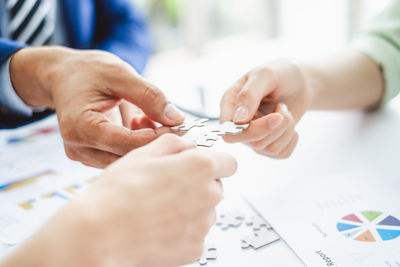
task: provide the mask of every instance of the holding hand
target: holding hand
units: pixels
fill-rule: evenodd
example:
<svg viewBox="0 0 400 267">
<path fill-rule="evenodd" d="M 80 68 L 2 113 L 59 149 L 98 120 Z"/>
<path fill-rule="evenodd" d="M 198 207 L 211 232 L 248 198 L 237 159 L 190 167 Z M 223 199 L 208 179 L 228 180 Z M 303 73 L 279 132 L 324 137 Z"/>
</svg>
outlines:
<svg viewBox="0 0 400 267">
<path fill-rule="evenodd" d="M 102 168 L 113 162 L 133 149 L 145 145 L 161 135 L 170 131 L 167 127 L 155 128 L 154 121 L 169 126 L 174 126 L 183 122 L 184 116 L 171 104 L 167 100 L 164 94 L 157 88 L 143 79 L 131 66 L 112 54 L 101 51 L 82 51 L 58 47 L 41 47 L 39 48 L 25 48 L 20 50 L 13 55 L 10 65 L 11 80 L 16 91 L 27 104 L 33 107 L 46 107 L 56 110 L 60 126 L 61 134 L 64 140 L 66 154 L 73 160 L 78 160 L 88 165 Z"/>
<path fill-rule="evenodd" d="M 97 181 L 80 197 L 70 203 L 39 232 L 8 260 L 5 266 L 159 266 L 176 266 L 196 261 L 202 254 L 204 237 L 215 222 L 216 216 L 214 208 L 222 198 L 222 184 L 218 178 L 232 175 L 236 168 L 236 161 L 228 155 L 207 150 L 194 150 L 195 144 L 173 135 L 164 135 L 152 143 L 129 154 L 109 167 Z"/>
<path fill-rule="evenodd" d="M 248 73 L 235 83 L 224 95 L 221 102 L 221 122 L 229 121 L 233 121 L 238 124 L 251 122 L 249 128 L 243 132 L 237 135 L 225 136 L 224 140 L 228 142 L 242 142 L 251 146 L 257 153 L 274 158 L 288 158 L 293 151 L 298 141 L 298 135 L 294 128 L 296 124 L 308 108 L 311 102 L 311 97 L 302 72 L 299 67 L 288 61 L 278 61 L 256 68 Z"/>
</svg>

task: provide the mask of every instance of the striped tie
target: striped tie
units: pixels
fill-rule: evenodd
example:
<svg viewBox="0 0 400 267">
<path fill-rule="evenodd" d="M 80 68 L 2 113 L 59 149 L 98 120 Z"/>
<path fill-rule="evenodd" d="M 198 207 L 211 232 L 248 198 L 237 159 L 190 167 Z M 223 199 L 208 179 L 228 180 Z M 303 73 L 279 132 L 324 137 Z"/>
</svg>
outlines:
<svg viewBox="0 0 400 267">
<path fill-rule="evenodd" d="M 8 32 L 10 38 L 16 41 L 30 44 L 36 46 L 47 45 L 51 40 L 54 30 L 55 25 L 54 18 L 50 16 L 51 8 L 51 0 L 6 0 L 6 9 L 8 10 L 9 18 Z"/>
</svg>

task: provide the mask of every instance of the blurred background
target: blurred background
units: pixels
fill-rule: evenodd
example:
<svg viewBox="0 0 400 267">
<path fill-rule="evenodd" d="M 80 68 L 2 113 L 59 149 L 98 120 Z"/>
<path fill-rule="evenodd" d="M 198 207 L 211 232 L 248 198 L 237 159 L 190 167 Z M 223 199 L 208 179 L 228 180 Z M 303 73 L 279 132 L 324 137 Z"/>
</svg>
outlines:
<svg viewBox="0 0 400 267">
<path fill-rule="evenodd" d="M 155 45 L 156 51 L 162 51 L 180 46 L 184 46 L 198 53 L 206 42 L 215 39 L 232 36 L 253 34 L 265 39 L 281 37 L 294 42 L 305 42 L 320 44 L 327 42 L 342 46 L 357 32 L 365 25 L 367 21 L 377 13 L 387 4 L 388 0 L 272 0 L 140 0 L 134 0 L 146 11 L 149 18 Z"/>
<path fill-rule="evenodd" d="M 298 60 L 308 60 L 338 51 L 344 48 L 355 34 L 365 27 L 368 21 L 386 6 L 390 0 L 244 0 L 133 0 L 144 9 L 148 17 L 154 45 L 155 55 L 149 65 L 146 76 L 165 91 L 180 106 L 208 112 L 216 117 L 219 113 L 219 100 L 225 90 L 245 72 L 258 65 L 280 57 L 289 57 Z"/>
</svg>

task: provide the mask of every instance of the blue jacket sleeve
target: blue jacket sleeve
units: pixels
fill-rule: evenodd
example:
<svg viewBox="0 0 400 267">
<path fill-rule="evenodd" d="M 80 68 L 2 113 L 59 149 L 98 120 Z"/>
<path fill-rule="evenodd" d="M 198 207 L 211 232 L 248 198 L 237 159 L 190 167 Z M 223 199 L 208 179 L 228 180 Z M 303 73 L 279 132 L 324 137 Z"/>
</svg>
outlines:
<svg viewBox="0 0 400 267">
<path fill-rule="evenodd" d="M 114 53 L 132 66 L 140 73 L 144 70 L 148 59 L 152 52 L 152 49 L 149 32 L 148 32 L 145 18 L 142 12 L 134 5 L 132 0 L 98 0 L 96 3 L 96 32 L 95 34 L 96 48 Z"/>
<path fill-rule="evenodd" d="M 17 42 L 16 42 L 6 38 L 0 38 L 0 64 L 2 64 L 14 53 L 18 50 L 26 46 L 27 45 Z"/>
</svg>

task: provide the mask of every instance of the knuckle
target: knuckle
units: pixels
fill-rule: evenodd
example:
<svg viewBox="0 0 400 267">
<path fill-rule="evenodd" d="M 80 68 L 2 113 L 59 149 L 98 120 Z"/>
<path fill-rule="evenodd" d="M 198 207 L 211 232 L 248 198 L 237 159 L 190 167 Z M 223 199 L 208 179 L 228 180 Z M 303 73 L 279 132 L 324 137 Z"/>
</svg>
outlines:
<svg viewBox="0 0 400 267">
<path fill-rule="evenodd" d="M 280 154 L 276 157 L 279 159 L 285 159 L 289 158 L 289 157 L 291 153 L 287 152 L 285 152 Z"/>
<path fill-rule="evenodd" d="M 238 95 L 238 98 L 241 99 L 251 99 L 255 98 L 255 93 L 252 89 L 252 88 L 246 86 Z"/>
<path fill-rule="evenodd" d="M 222 199 L 222 190 L 221 190 L 216 186 L 214 184 L 210 184 L 212 185 L 207 186 L 203 194 L 204 194 L 204 198 L 201 199 L 207 200 L 203 203 L 208 207 L 206 208 L 214 208 Z"/>
<path fill-rule="evenodd" d="M 69 120 L 65 120 L 65 119 L 62 121 L 60 121 L 60 133 L 62 137 L 65 141 L 74 142 L 78 142 L 79 140 L 79 138 L 74 127 L 70 127 L 74 124 Z"/>
<path fill-rule="evenodd" d="M 65 152 L 68 158 L 72 159 L 70 160 L 78 161 L 79 159 L 79 153 L 78 153 L 73 149 L 70 148 L 66 146 L 65 148 Z"/>
<path fill-rule="evenodd" d="M 278 155 L 281 151 L 281 147 L 275 142 L 267 146 L 266 151 L 271 154 L 274 155 Z"/>
<path fill-rule="evenodd" d="M 143 94 L 141 103 L 144 105 L 154 105 L 158 103 L 158 102 L 162 102 L 160 100 L 160 98 L 164 98 L 164 96 L 160 89 L 150 84 L 147 84 L 145 87 Z"/>
<path fill-rule="evenodd" d="M 268 77 L 268 78 L 274 75 L 274 72 L 271 68 L 267 66 L 262 66 L 264 67 L 259 68 L 257 72 L 257 74 L 263 77 Z"/>
<path fill-rule="evenodd" d="M 189 157 L 189 161 L 193 164 L 195 165 L 195 169 L 199 171 L 204 175 L 201 176 L 205 176 L 210 177 L 214 175 L 216 173 L 217 169 L 216 163 L 208 156 L 202 153 L 199 153 L 199 151 L 194 150 L 190 152 Z"/>
<path fill-rule="evenodd" d="M 261 150 L 265 148 L 265 146 L 264 142 L 260 141 L 256 141 L 258 142 L 254 142 L 250 145 L 254 148 L 253 149 L 257 150 Z"/>
</svg>

